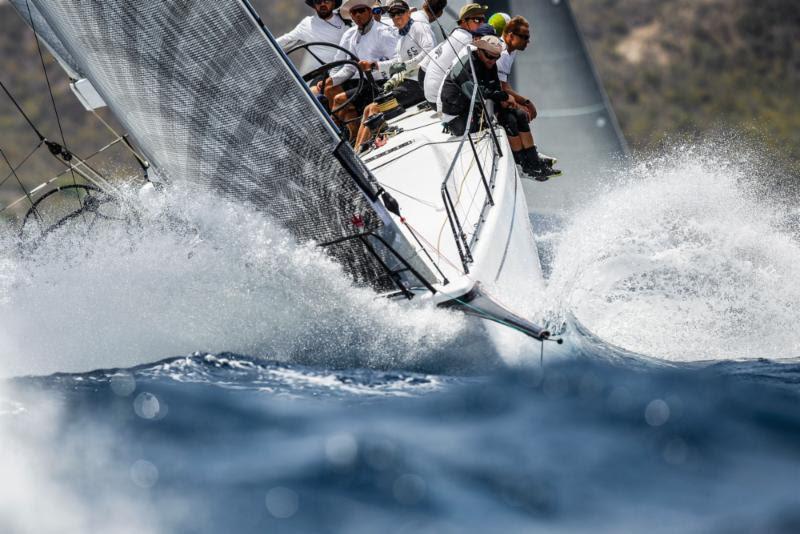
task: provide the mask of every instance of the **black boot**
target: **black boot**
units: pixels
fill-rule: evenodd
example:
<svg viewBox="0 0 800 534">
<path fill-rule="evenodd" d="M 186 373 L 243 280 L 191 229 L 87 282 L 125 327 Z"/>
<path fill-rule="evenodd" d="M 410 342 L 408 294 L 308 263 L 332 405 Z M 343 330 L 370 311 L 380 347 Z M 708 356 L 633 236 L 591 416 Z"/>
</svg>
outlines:
<svg viewBox="0 0 800 534">
<path fill-rule="evenodd" d="M 522 150 L 518 151 L 512 151 L 512 155 L 516 165 L 523 165 L 523 155 Z"/>
<path fill-rule="evenodd" d="M 557 159 L 553 157 L 549 156 L 538 151 L 537 146 L 536 148 L 535 144 L 533 148 L 537 150 L 538 160 L 544 165 L 552 168 L 556 165 Z"/>
<path fill-rule="evenodd" d="M 548 179 L 544 172 L 545 170 L 544 166 L 539 161 L 538 154 L 534 146 L 531 148 L 523 149 L 522 154 L 522 163 L 523 171 L 530 177 L 538 181 L 545 181 Z"/>
</svg>

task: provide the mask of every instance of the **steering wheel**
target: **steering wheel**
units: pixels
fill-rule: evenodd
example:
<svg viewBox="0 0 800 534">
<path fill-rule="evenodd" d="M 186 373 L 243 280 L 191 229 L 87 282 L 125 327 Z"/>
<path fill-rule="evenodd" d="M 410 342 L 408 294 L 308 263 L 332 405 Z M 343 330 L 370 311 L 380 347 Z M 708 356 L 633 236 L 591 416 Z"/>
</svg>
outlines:
<svg viewBox="0 0 800 534">
<path fill-rule="evenodd" d="M 79 217 L 92 217 L 87 222 L 88 230 L 92 228 L 99 219 L 118 221 L 129 221 L 128 217 L 120 216 L 115 213 L 104 213 L 105 205 L 109 206 L 112 212 L 122 207 L 118 198 L 96 186 L 89 184 L 69 184 L 49 191 L 33 203 L 24 217 L 19 230 L 19 236 L 22 241 L 26 241 L 35 248 L 51 233 Z M 53 222 L 45 226 L 45 222 L 42 217 L 42 204 L 49 199 L 55 201 L 56 205 L 63 204 L 63 200 L 59 200 L 55 195 L 65 195 L 78 197 L 79 207 L 63 215 L 53 217 Z M 33 219 L 37 222 L 40 230 L 30 229 Z M 49 205 L 44 211 L 50 213 Z M 134 211 L 134 219 L 138 219 Z M 39 235 L 31 235 L 34 231 Z"/>
<path fill-rule="evenodd" d="M 292 47 L 285 52 L 288 55 L 304 49 L 322 65 L 303 75 L 302 78 L 305 82 L 309 82 L 322 74 L 323 76 L 323 83 L 328 77 L 328 72 L 339 67 L 346 65 L 350 65 L 354 66 L 359 76 L 357 90 L 344 102 L 331 110 L 331 115 L 343 109 L 353 102 L 361 92 L 366 82 L 372 82 L 371 73 L 364 73 L 359 66 L 359 58 L 349 50 L 333 43 L 323 42 L 313 42 L 302 44 Z M 327 47 L 332 48 L 344 53 L 349 59 L 335 61 L 328 63 L 323 63 L 321 59 L 312 51 L 310 47 Z"/>
</svg>

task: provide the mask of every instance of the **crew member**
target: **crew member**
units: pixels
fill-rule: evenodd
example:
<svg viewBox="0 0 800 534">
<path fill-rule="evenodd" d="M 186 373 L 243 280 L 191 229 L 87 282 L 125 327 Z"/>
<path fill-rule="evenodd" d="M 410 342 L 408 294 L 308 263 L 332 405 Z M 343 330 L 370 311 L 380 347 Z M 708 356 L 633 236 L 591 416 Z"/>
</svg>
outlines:
<svg viewBox="0 0 800 534">
<path fill-rule="evenodd" d="M 411 15 L 412 19 L 418 22 L 423 22 L 431 24 L 442 16 L 447 5 L 447 0 L 425 0 L 422 7 L 422 10 L 414 10 Z"/>
<path fill-rule="evenodd" d="M 394 57 L 390 60 L 378 62 L 378 69 L 385 75 L 395 75 L 399 77 L 392 80 L 400 82 L 392 90 L 402 107 L 409 107 L 424 100 L 424 93 L 417 79 L 418 68 L 421 61 L 432 51 L 435 46 L 429 24 L 422 22 L 417 22 L 412 19 L 410 8 L 405 0 L 393 0 L 388 7 L 389 15 L 400 36 Z"/>
<path fill-rule="evenodd" d="M 482 6 L 476 3 L 470 3 L 463 7 L 459 13 L 458 26 L 445 41 L 439 44 L 421 65 L 425 71 L 423 88 L 426 100 L 434 105 L 437 101 L 439 92 L 448 70 L 457 58 L 462 49 L 473 41 L 473 34 L 486 20 L 485 14 L 488 10 L 487 6 Z"/>
<path fill-rule="evenodd" d="M 323 92 L 334 110 L 355 95 L 354 100 L 337 114 L 337 118 L 348 127 L 354 139 L 356 132 L 356 125 L 352 123 L 381 90 L 373 81 L 385 82 L 387 76 L 378 69 L 377 62 L 386 60 L 394 56 L 398 38 L 396 30 L 373 20 L 370 3 L 366 0 L 347 0 L 339 11 L 343 18 L 352 20 L 355 24 L 344 33 L 339 45 L 359 58 L 358 68 L 367 73 L 368 83 L 364 84 L 360 93 L 356 94 L 358 83 L 358 73 L 353 65 L 345 65 L 333 72 L 326 82 Z M 336 60 L 350 59 L 341 51 L 335 56 Z"/>
<path fill-rule="evenodd" d="M 306 4 L 315 10 L 315 15 L 305 17 L 293 30 L 277 38 L 278 44 L 285 50 L 303 44 L 313 42 L 325 42 L 338 45 L 347 28 L 346 22 L 333 10 L 341 6 L 342 0 L 305 0 Z M 313 47 L 311 51 L 321 64 L 329 63 L 334 60 L 337 50 L 332 47 Z"/>
<path fill-rule="evenodd" d="M 442 118 L 452 134 L 459 136 L 464 134 L 468 127 L 473 132 L 477 131 L 481 118 L 478 108 L 474 111 L 471 125 L 466 123 L 470 112 L 470 105 L 476 82 L 483 97 L 500 105 L 512 103 L 509 95 L 502 91 L 496 65 L 502 51 L 501 40 L 495 36 L 486 36 L 474 41 L 474 46 L 467 49 L 472 59 L 475 75 L 473 80 L 472 69 L 469 60 L 454 62 L 442 85 L 439 110 L 442 114 Z"/>
<path fill-rule="evenodd" d="M 510 19 L 505 25 L 502 36 L 505 49 L 497 63 L 498 74 L 501 84 L 502 90 L 511 96 L 517 106 L 504 106 L 498 112 L 498 118 L 508 134 L 511 141 L 512 136 L 520 139 L 521 145 L 510 144 L 516 162 L 524 167 L 529 175 L 532 170 L 536 176 L 557 174 L 561 172 L 551 172 L 554 160 L 548 156 L 540 155 L 534 142 L 529 123 L 537 116 L 537 110 L 529 98 L 520 94 L 513 89 L 508 81 L 518 51 L 525 51 L 531 39 L 530 25 L 524 17 L 519 16 Z"/>
<path fill-rule="evenodd" d="M 435 42 L 439 42 L 433 29 L 433 24 L 442 16 L 447 5 L 447 0 L 425 0 L 422 7 L 422 10 L 412 10 L 411 17 L 415 22 L 428 23 Z M 440 26 L 439 26 L 442 33 L 441 37 L 446 39 L 446 36 Z"/>
<path fill-rule="evenodd" d="M 390 90 L 401 106 L 407 108 L 423 101 L 425 97 L 421 86 L 417 79 L 419 62 L 436 46 L 427 23 L 414 21 L 411 17 L 410 7 L 405 0 L 392 0 L 388 6 L 388 13 L 400 37 L 397 44 L 395 55 L 389 60 L 376 62 L 370 67 L 377 68 L 384 76 L 388 75 L 392 77 L 384 88 Z M 362 125 L 359 131 L 356 143 L 357 148 L 371 137 L 371 130 L 363 124 L 370 117 L 378 112 L 376 104 L 371 104 L 364 109 Z"/>
</svg>

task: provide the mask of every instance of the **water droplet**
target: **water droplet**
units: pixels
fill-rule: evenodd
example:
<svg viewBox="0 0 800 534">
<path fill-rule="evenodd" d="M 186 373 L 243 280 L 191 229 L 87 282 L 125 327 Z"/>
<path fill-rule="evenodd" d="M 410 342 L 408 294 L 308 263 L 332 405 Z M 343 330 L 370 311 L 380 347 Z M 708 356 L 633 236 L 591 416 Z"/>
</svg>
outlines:
<svg viewBox="0 0 800 534">
<path fill-rule="evenodd" d="M 137 386 L 132 373 L 122 372 L 116 374 L 111 377 L 109 382 L 111 390 L 118 396 L 126 397 L 132 394 Z"/>
<path fill-rule="evenodd" d="M 150 488 L 154 486 L 158 480 L 159 476 L 159 471 L 155 465 L 148 461 L 140 459 L 132 464 L 130 470 L 130 475 L 133 482 L 138 486 L 144 488 Z"/>
<path fill-rule="evenodd" d="M 150 420 L 156 418 L 160 413 L 160 404 L 158 398 L 151 393 L 143 392 L 136 397 L 134 401 L 134 409 L 136 414 L 141 418 Z"/>
<path fill-rule="evenodd" d="M 332 436 L 328 438 L 325 444 L 325 453 L 328 461 L 337 466 L 348 466 L 354 462 L 358 451 L 358 446 L 356 440 L 351 434 L 345 433 Z"/>
<path fill-rule="evenodd" d="M 654 427 L 661 426 L 668 421 L 670 414 L 669 407 L 666 402 L 660 399 L 655 399 L 647 405 L 644 416 L 647 424 Z"/>
<path fill-rule="evenodd" d="M 270 514 L 279 519 L 287 519 L 295 515 L 299 507 L 299 495 L 294 491 L 285 487 L 277 486 L 269 490 L 266 495 L 265 502 L 266 507 Z"/>
</svg>

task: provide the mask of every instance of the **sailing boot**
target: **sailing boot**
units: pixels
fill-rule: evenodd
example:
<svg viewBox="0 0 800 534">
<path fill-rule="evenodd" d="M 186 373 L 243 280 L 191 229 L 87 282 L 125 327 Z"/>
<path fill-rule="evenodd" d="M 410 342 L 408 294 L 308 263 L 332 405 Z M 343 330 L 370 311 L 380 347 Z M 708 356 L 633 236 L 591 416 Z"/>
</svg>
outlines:
<svg viewBox="0 0 800 534">
<path fill-rule="evenodd" d="M 540 163 L 537 151 L 535 147 L 533 147 L 522 150 L 522 165 L 524 173 L 529 177 L 539 181 L 546 181 L 549 176 L 547 172 L 547 167 Z"/>
<path fill-rule="evenodd" d="M 538 156 L 538 161 L 544 165 L 552 168 L 556 165 L 558 160 L 555 158 L 542 153 L 538 151 L 538 149 L 535 144 L 533 147 L 537 152 Z"/>
<path fill-rule="evenodd" d="M 531 158 L 536 158 L 533 162 L 538 163 L 539 175 L 545 179 L 539 181 L 545 181 L 548 177 L 555 176 L 559 176 L 563 173 L 561 170 L 553 168 L 553 166 L 557 160 L 554 158 L 545 155 L 539 152 L 535 145 L 534 145 L 528 153 Z"/>
</svg>

